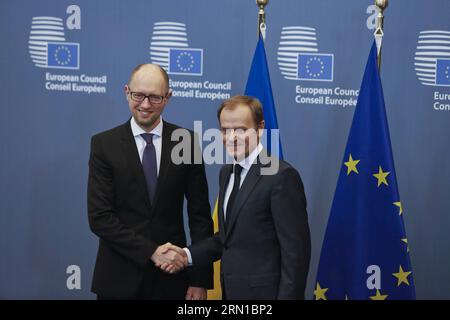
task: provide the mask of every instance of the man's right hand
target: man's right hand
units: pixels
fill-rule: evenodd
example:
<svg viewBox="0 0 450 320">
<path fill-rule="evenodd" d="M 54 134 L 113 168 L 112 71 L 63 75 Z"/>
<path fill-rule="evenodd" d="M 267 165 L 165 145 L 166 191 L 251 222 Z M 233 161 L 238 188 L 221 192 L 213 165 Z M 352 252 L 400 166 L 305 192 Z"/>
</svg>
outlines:
<svg viewBox="0 0 450 320">
<path fill-rule="evenodd" d="M 188 258 L 186 253 L 183 249 L 171 244 L 172 243 L 166 243 L 166 244 L 159 246 L 150 259 L 155 263 L 155 266 L 166 272 L 173 274 L 178 272 L 187 267 L 188 263 Z"/>
</svg>

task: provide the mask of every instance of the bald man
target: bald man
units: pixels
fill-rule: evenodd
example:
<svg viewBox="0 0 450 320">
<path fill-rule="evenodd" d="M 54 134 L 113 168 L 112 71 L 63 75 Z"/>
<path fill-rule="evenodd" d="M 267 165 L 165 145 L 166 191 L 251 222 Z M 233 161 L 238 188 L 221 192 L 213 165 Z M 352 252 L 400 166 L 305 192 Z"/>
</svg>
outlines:
<svg viewBox="0 0 450 320">
<path fill-rule="evenodd" d="M 171 141 L 172 131 L 181 128 L 163 120 L 161 115 L 172 94 L 167 73 L 159 65 L 143 64 L 137 66 L 132 72 L 128 83 L 124 89 L 132 117 L 126 123 L 92 137 L 89 165 L 88 194 L 88 213 L 90 228 L 99 238 L 99 246 L 92 284 L 92 291 L 97 294 L 98 299 L 169 299 L 206 299 L 206 289 L 213 286 L 212 266 L 199 268 L 193 267 L 175 274 L 165 273 L 158 268 L 170 263 L 182 265 L 187 258 L 184 252 L 171 251 L 163 244 L 170 243 L 183 248 L 186 244 L 183 217 L 183 201 L 187 199 L 190 236 L 193 244 L 212 235 L 213 230 L 204 165 L 193 163 L 193 153 L 199 150 L 198 143 L 193 143 L 191 160 L 177 165 L 171 158 L 171 151 L 178 141 Z M 187 131 L 193 142 L 197 141 L 191 131 Z"/>
</svg>

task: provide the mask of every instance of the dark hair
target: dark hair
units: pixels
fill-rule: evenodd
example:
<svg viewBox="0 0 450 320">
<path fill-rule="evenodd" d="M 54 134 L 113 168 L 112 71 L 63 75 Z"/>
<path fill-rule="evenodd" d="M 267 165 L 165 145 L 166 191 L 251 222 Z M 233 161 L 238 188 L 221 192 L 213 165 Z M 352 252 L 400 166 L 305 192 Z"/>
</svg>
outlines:
<svg viewBox="0 0 450 320">
<path fill-rule="evenodd" d="M 239 105 L 247 105 L 250 110 L 252 114 L 253 119 L 258 126 L 264 119 L 263 112 L 263 108 L 261 102 L 256 98 L 249 96 L 241 95 L 237 95 L 239 96 L 234 96 L 224 101 L 220 106 L 219 110 L 218 108 L 217 116 L 220 124 L 220 116 L 223 110 L 226 109 L 233 110 Z"/>
<path fill-rule="evenodd" d="M 128 84 L 129 86 L 131 82 L 134 77 L 135 74 L 143 67 L 151 64 L 145 63 L 137 65 L 132 71 L 128 82 Z M 169 87 L 169 77 L 165 69 L 160 66 L 155 64 L 159 69 L 166 83 L 167 87 L 168 89 Z"/>
</svg>

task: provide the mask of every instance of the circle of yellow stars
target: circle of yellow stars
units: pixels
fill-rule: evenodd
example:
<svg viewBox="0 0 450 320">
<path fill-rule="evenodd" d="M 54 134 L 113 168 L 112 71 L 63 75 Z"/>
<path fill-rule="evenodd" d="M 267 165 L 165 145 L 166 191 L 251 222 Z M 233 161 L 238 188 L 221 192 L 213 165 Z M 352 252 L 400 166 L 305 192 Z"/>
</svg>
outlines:
<svg viewBox="0 0 450 320">
<path fill-rule="evenodd" d="M 324 64 L 320 57 L 313 57 L 309 58 L 306 64 L 306 71 L 308 75 L 313 77 L 314 78 L 321 76 L 324 72 Z M 315 64 L 319 63 L 320 65 L 320 70 L 317 72 L 313 72 L 311 69 L 310 64 L 314 62 Z"/>
<path fill-rule="evenodd" d="M 408 286 L 410 285 L 408 278 L 412 273 L 411 271 L 405 271 L 401 265 L 399 265 L 399 271 L 391 274 L 397 279 L 397 287 L 400 287 L 400 285 L 404 284 Z M 321 287 L 319 282 L 317 282 L 316 287 L 314 291 L 315 300 L 327 300 L 326 294 L 329 289 L 330 288 L 323 288 Z M 369 297 L 370 300 L 386 300 L 388 296 L 388 294 L 382 294 L 380 290 L 378 289 L 377 288 L 375 295 Z M 344 300 L 348 300 L 348 296 L 346 295 Z"/>
<path fill-rule="evenodd" d="M 397 287 L 403 284 L 410 285 L 408 278 L 412 272 L 403 270 L 403 268 L 400 264 L 399 271 L 391 274 L 397 279 Z M 354 172 L 356 174 L 360 174 L 357 167 L 361 160 L 357 159 L 353 159 L 352 153 L 350 153 L 347 161 L 344 162 L 344 164 L 347 168 L 347 176 Z M 377 179 L 377 186 L 378 188 L 383 184 L 387 186 L 389 185 L 387 179 L 390 172 L 382 170 L 384 169 L 379 165 L 378 172 L 372 175 Z M 317 282 L 316 287 L 314 291 L 315 300 L 327 300 L 326 294 L 329 288 L 322 288 L 319 282 Z M 370 300 L 386 300 L 389 294 L 382 294 L 380 290 L 377 288 L 375 295 L 369 297 Z M 402 215 L 403 209 L 401 201 L 393 202 L 393 205 L 399 208 L 399 215 Z M 409 252 L 408 242 L 407 238 L 402 238 L 401 241 L 406 244 L 407 248 L 407 252 Z M 345 299 L 348 300 L 348 296 L 346 294 Z"/>
<path fill-rule="evenodd" d="M 347 176 L 354 172 L 359 175 L 359 172 L 357 166 L 360 162 L 361 160 L 357 159 L 353 159 L 353 157 L 351 153 L 349 155 L 348 161 L 344 162 L 344 164 L 347 168 Z M 387 171 L 383 171 L 383 167 L 379 166 L 378 173 L 373 174 L 373 175 L 377 180 L 377 187 L 379 187 L 383 184 L 387 186 L 389 185 L 387 180 L 387 176 L 391 173 Z"/>
<path fill-rule="evenodd" d="M 64 66 L 70 63 L 71 59 L 72 58 L 71 53 L 68 47 L 63 45 L 59 45 L 55 51 L 54 56 L 55 61 L 59 64 L 58 65 Z M 66 53 L 67 57 L 65 61 L 62 61 L 58 58 L 60 58 L 60 52 L 63 51 Z"/>
<path fill-rule="evenodd" d="M 176 61 L 177 63 L 178 68 L 184 72 L 189 71 L 194 67 L 194 57 L 188 52 L 183 52 L 179 54 Z M 188 64 L 188 66 L 183 67 L 180 60 L 185 59 L 186 56 L 189 59 Z"/>
</svg>

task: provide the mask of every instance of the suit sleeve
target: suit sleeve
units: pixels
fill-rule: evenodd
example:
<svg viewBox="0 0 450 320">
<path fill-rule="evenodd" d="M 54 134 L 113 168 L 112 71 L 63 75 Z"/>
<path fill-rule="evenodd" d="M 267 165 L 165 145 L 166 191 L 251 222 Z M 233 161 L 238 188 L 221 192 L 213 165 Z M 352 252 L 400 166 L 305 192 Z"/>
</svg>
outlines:
<svg viewBox="0 0 450 320">
<path fill-rule="evenodd" d="M 292 168 L 288 168 L 280 173 L 276 179 L 275 185 L 271 193 L 271 208 L 277 235 L 281 249 L 281 276 L 278 295 L 278 299 L 304 299 L 304 295 L 309 267 L 311 246 L 310 241 L 310 234 L 306 206 L 306 199 L 302 182 L 300 176 L 296 170 Z"/>
<path fill-rule="evenodd" d="M 213 236 L 213 222 L 211 216 L 211 210 L 209 202 L 208 186 L 203 161 L 199 164 L 194 162 L 190 167 L 187 179 L 185 194 L 187 199 L 187 206 L 190 234 L 192 245 Z M 193 267 L 189 269 L 189 285 L 192 286 L 206 288 L 213 288 L 213 267 L 212 263 L 201 266 L 194 262 Z M 191 135 L 194 141 L 193 146 L 193 153 L 197 152 L 197 158 L 202 159 L 200 149 L 196 135 Z"/>
<path fill-rule="evenodd" d="M 219 233 L 216 233 L 211 237 L 203 240 L 194 244 L 189 247 L 190 253 L 191 253 L 193 266 L 208 266 L 214 262 L 220 259 L 222 254 L 222 245 Z"/>
<path fill-rule="evenodd" d="M 140 267 L 144 267 L 154 252 L 157 248 L 156 244 L 151 242 L 142 236 L 137 234 L 122 223 L 116 213 L 114 203 L 115 201 L 113 168 L 109 165 L 102 148 L 102 142 L 100 138 L 94 136 L 91 141 L 91 150 L 89 162 L 88 192 L 87 196 L 88 200 L 88 212 L 89 224 L 92 231 L 95 234 L 111 248 Z"/>
</svg>

